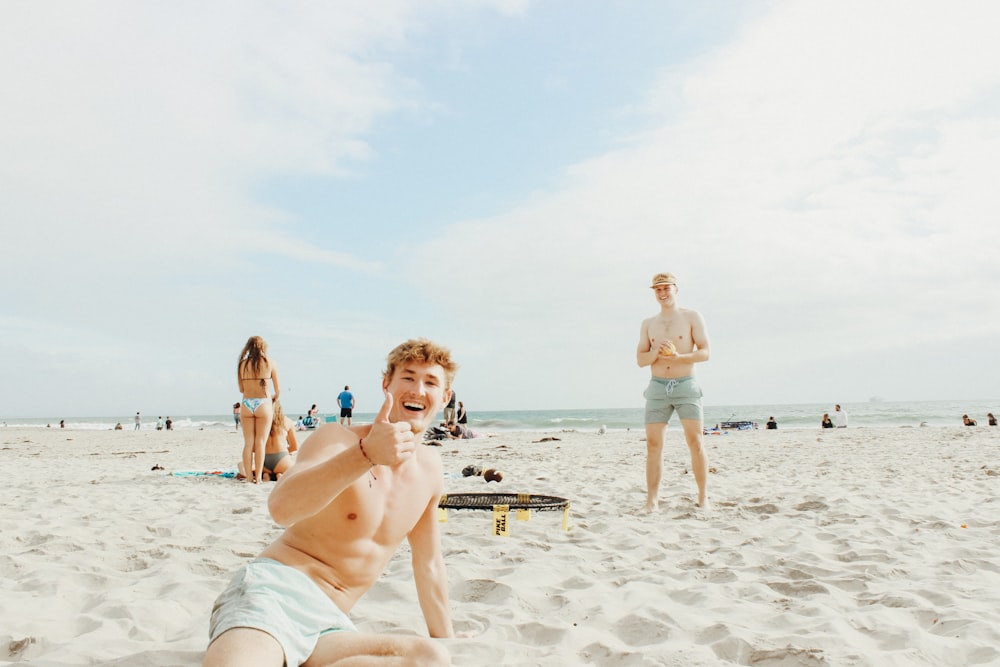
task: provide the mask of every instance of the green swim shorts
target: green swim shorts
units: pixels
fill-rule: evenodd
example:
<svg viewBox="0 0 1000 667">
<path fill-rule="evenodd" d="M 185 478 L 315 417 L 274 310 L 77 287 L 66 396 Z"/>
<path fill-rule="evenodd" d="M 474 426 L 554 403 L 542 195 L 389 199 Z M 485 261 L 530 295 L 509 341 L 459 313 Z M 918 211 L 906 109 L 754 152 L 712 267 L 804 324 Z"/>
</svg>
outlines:
<svg viewBox="0 0 1000 667">
<path fill-rule="evenodd" d="M 210 642 L 227 630 L 242 627 L 257 629 L 270 634 L 280 643 L 284 652 L 286 667 L 298 667 L 308 659 L 322 635 L 337 631 L 358 631 L 348 616 L 303 572 L 272 559 L 260 558 L 248 563 L 234 574 L 228 586 L 215 601 L 210 624 Z"/>
<path fill-rule="evenodd" d="M 675 412 L 681 420 L 703 420 L 703 411 L 701 402 L 702 390 L 693 376 L 678 378 L 668 378 L 652 377 L 643 395 L 646 399 L 645 414 L 645 424 L 668 423 Z"/>
</svg>

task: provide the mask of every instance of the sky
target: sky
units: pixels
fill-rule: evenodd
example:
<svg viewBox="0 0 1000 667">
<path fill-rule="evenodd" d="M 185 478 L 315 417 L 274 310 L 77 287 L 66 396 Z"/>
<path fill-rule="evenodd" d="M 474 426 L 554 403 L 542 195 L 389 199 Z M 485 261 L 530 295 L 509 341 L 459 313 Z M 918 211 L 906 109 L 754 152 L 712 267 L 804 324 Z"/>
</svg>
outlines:
<svg viewBox="0 0 1000 667">
<path fill-rule="evenodd" d="M 235 362 L 249 335 L 264 336 L 279 370 L 285 410 L 334 412 L 337 393 L 350 384 L 361 412 L 377 411 L 386 353 L 399 342 L 422 335 L 450 347 L 460 366 L 454 389 L 469 411 L 640 407 L 649 370 L 635 364 L 640 323 L 659 311 L 648 284 L 659 270 L 678 275 L 680 305 L 700 311 L 708 326 L 711 358 L 696 369 L 708 406 L 1000 398 L 998 388 L 1000 197 L 996 184 L 1000 146 L 1000 3 L 796 1 L 350 0 L 323 2 L 7 2 L 0 7 L 0 417 L 221 414 L 238 398 Z"/>
</svg>

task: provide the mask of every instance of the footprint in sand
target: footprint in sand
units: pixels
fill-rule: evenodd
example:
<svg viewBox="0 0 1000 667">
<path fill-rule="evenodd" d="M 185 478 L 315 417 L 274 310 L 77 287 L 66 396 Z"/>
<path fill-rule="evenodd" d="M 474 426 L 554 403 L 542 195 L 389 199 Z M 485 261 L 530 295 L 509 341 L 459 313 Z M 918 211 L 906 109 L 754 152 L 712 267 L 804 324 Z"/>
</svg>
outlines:
<svg viewBox="0 0 1000 667">
<path fill-rule="evenodd" d="M 458 586 L 455 594 L 458 599 L 464 602 L 481 602 L 489 604 L 496 604 L 505 603 L 512 597 L 512 590 L 510 586 L 494 581 L 482 579 L 472 579 L 464 582 Z"/>
<path fill-rule="evenodd" d="M 631 614 L 622 618 L 612 626 L 612 630 L 616 637 L 629 646 L 636 647 L 658 644 L 670 637 L 670 630 L 666 623 L 642 616 Z"/>
</svg>

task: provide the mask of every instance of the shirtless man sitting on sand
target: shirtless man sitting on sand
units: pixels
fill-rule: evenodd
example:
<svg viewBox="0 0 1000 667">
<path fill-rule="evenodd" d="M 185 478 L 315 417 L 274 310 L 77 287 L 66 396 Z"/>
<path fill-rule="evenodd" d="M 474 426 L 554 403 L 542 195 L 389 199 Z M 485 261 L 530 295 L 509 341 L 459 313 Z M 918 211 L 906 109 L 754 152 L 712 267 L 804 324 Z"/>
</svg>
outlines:
<svg viewBox="0 0 1000 667">
<path fill-rule="evenodd" d="M 402 343 L 390 353 L 383 381 L 385 400 L 373 424 L 349 429 L 333 422 L 319 429 L 301 446 L 296 463 L 275 485 L 267 503 L 272 517 L 286 531 L 254 560 L 239 570 L 216 602 L 211 621 L 209 646 L 203 662 L 204 666 L 314 666 L 340 664 L 368 664 L 377 658 L 388 664 L 450 665 L 449 652 L 439 643 L 424 637 L 358 633 L 346 614 L 378 578 L 405 537 L 409 542 L 418 600 L 431 638 L 453 638 L 446 572 L 441 550 L 437 508 L 443 489 L 443 467 L 437 450 L 420 445 L 425 430 L 447 401 L 456 368 L 448 350 L 422 338 Z"/>
<path fill-rule="evenodd" d="M 703 446 L 703 414 L 701 402 L 702 392 L 693 375 L 695 363 L 709 360 L 709 341 L 703 317 L 696 311 L 679 307 L 676 301 L 677 287 L 673 274 L 661 273 L 654 276 L 651 287 L 660 306 L 660 313 L 642 322 L 637 352 L 637 362 L 640 367 L 650 366 L 652 378 L 644 394 L 646 401 L 645 415 L 647 447 L 646 477 L 647 485 L 647 499 L 643 510 L 648 513 L 658 509 L 658 492 L 662 474 L 662 453 L 664 437 L 670 418 L 677 412 L 690 453 L 693 472 L 698 488 L 698 506 L 704 508 L 706 504 L 707 460 Z"/>
</svg>

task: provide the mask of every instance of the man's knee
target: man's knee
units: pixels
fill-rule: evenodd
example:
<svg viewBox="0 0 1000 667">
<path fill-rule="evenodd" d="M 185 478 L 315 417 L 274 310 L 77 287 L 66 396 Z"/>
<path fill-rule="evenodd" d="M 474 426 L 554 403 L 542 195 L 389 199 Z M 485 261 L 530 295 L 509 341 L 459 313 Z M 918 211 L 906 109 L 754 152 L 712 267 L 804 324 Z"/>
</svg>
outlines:
<svg viewBox="0 0 1000 667">
<path fill-rule="evenodd" d="M 413 646 L 408 648 L 406 652 L 407 657 L 411 662 L 407 663 L 417 667 L 445 667 L 451 665 L 451 655 L 441 642 L 432 639 L 420 638 L 413 638 Z"/>
<path fill-rule="evenodd" d="M 664 423 L 646 424 L 646 441 L 648 449 L 662 449 L 663 444 L 665 437 L 665 433 L 667 425 Z"/>
<path fill-rule="evenodd" d="M 256 664 L 279 664 L 284 658 L 284 651 L 276 639 L 266 632 L 252 628 L 238 627 L 226 631 L 217 636 L 209 645 L 203 660 L 203 667 L 220 667 Z"/>
</svg>

